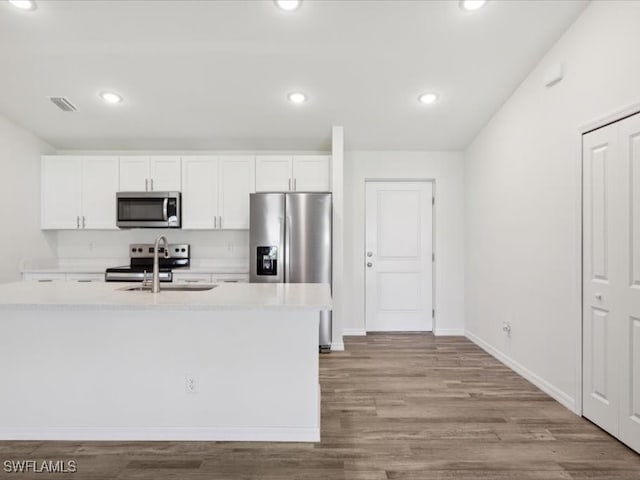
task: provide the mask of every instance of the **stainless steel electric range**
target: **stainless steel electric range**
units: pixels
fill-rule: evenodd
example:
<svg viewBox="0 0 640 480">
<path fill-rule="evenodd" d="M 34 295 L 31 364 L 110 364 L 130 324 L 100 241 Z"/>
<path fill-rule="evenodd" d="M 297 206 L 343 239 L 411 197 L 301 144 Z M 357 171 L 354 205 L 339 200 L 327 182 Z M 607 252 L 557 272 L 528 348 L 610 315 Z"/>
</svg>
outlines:
<svg viewBox="0 0 640 480">
<path fill-rule="evenodd" d="M 105 281 L 110 282 L 141 282 L 147 280 L 151 280 L 153 271 L 154 244 L 131 244 L 129 248 L 130 264 L 126 266 L 107 268 L 105 274 Z M 169 252 L 169 258 L 164 258 L 164 247 L 159 248 L 160 255 L 159 260 L 160 269 L 159 276 L 161 282 L 173 282 L 173 270 L 188 267 L 190 264 L 190 244 L 170 244 L 168 248 Z"/>
</svg>

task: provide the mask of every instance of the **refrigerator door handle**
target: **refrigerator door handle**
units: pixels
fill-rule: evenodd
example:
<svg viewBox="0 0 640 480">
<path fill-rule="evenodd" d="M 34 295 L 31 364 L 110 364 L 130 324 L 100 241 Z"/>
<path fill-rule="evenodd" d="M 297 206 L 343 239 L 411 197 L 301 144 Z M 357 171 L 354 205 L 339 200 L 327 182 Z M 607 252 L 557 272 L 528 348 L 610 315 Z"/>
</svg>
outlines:
<svg viewBox="0 0 640 480">
<path fill-rule="evenodd" d="M 283 278 L 284 283 L 289 283 L 290 276 L 290 262 L 291 254 L 290 256 L 291 244 L 291 217 L 287 215 L 285 218 L 285 243 L 284 247 L 285 263 L 284 280 Z"/>
</svg>

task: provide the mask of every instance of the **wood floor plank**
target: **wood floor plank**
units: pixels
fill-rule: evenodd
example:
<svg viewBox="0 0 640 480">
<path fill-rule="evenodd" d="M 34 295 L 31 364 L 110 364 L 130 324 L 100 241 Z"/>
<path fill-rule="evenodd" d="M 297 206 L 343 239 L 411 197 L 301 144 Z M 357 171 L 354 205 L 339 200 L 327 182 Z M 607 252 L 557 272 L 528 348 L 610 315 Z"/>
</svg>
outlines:
<svg viewBox="0 0 640 480">
<path fill-rule="evenodd" d="M 591 423 L 575 415 L 463 337 L 435 337 L 430 334 L 371 334 L 365 337 L 345 338 L 346 350 L 320 357 L 322 396 L 322 441 L 318 443 L 152 442 L 0 442 L 0 459 L 74 459 L 78 461 L 78 475 L 55 475 L 55 479 L 124 480 L 273 480 L 290 479 L 319 480 L 514 480 L 640 480 L 640 457 Z M 45 475 L 20 474 L 22 480 L 49 478 Z M 0 472 L 0 477 L 19 478 Z"/>
</svg>

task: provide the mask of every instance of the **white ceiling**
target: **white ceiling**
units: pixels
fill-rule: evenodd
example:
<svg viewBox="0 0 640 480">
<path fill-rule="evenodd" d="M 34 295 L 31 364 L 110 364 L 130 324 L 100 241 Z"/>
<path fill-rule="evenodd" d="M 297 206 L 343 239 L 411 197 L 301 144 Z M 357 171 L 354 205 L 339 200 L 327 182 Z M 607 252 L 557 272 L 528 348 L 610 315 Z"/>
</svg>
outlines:
<svg viewBox="0 0 640 480">
<path fill-rule="evenodd" d="M 462 150 L 586 6 L 585 1 L 490 1 L 484 9 L 471 13 L 460 10 L 457 1 L 356 1 L 306 0 L 297 12 L 281 12 L 272 1 L 67 1 L 39 0 L 36 12 L 23 12 L 0 0 L 0 112 L 60 149 L 324 149 L 329 146 L 331 125 L 344 125 L 348 149 Z M 110 108 L 97 97 L 99 91 L 113 88 L 126 99 L 122 104 Z M 48 100 L 48 96 L 66 96 L 79 108 L 75 113 L 62 113 Z M 418 93 L 434 89 L 442 95 L 438 103 L 428 108 L 417 102 Z M 286 102 L 286 93 L 299 89 L 307 92 L 311 100 L 301 107 Z"/>
</svg>

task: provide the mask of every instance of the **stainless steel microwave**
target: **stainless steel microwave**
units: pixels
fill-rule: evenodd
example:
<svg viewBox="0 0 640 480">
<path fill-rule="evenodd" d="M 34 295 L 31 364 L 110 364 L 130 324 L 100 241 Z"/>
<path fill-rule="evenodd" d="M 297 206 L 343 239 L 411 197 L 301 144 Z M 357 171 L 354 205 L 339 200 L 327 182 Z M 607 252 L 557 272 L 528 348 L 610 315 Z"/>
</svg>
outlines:
<svg viewBox="0 0 640 480">
<path fill-rule="evenodd" d="M 117 226 L 121 228 L 181 228 L 181 192 L 119 192 L 116 194 L 117 212 Z"/>
</svg>

